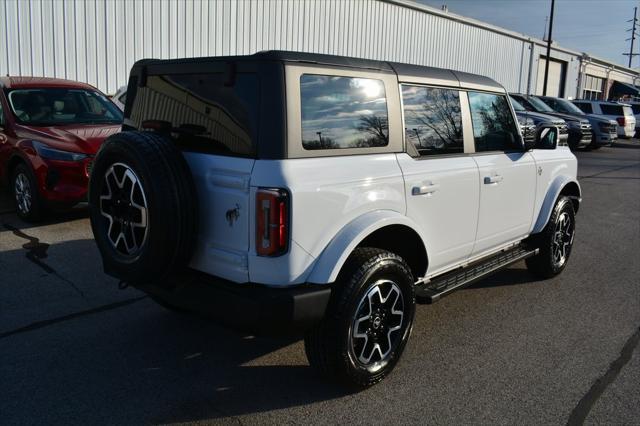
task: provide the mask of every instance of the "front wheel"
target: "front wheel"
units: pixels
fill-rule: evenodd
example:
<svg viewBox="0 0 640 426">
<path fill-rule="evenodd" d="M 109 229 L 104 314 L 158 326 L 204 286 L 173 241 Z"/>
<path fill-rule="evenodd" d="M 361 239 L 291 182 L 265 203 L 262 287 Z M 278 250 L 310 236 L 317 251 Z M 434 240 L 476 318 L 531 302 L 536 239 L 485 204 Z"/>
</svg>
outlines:
<svg viewBox="0 0 640 426">
<path fill-rule="evenodd" d="M 348 259 L 337 281 L 324 320 L 305 335 L 305 349 L 310 365 L 323 374 L 330 375 L 357 388 L 368 387 L 380 381 L 392 371 L 399 359 L 410 336 L 415 310 L 415 302 L 412 273 L 402 258 L 390 252 L 374 248 L 357 248 Z"/>
<path fill-rule="evenodd" d="M 539 249 L 539 253 L 532 257 L 526 259 L 526 264 L 529 271 L 537 277 L 545 279 L 558 275 L 565 267 L 569 259 L 571 253 L 575 231 L 575 213 L 571 199 L 565 196 L 561 196 L 557 201 L 552 212 L 550 219 L 542 232 L 531 237 L 531 242 L 534 247 Z"/>
<path fill-rule="evenodd" d="M 30 222 L 35 222 L 42 219 L 44 211 L 44 206 L 39 194 L 35 177 L 32 171 L 24 164 L 20 164 L 13 170 L 11 183 L 16 204 L 17 214 L 21 219 Z"/>
</svg>

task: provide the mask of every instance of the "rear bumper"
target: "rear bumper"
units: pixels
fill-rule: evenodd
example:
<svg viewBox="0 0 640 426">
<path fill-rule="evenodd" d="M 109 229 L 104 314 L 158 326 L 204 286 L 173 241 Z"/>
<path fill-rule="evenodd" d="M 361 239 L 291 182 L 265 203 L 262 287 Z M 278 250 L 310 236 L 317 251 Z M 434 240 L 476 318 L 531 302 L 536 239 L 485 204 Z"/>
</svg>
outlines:
<svg viewBox="0 0 640 426">
<path fill-rule="evenodd" d="M 173 306 L 209 317 L 229 327 L 258 334 L 275 335 L 284 335 L 299 334 L 314 326 L 323 318 L 331 293 L 331 287 L 327 285 L 319 285 L 307 284 L 284 288 L 277 288 L 251 283 L 239 284 L 192 270 L 188 270 L 169 279 L 169 285 L 165 288 L 149 285 L 136 285 L 139 289 Z"/>
</svg>

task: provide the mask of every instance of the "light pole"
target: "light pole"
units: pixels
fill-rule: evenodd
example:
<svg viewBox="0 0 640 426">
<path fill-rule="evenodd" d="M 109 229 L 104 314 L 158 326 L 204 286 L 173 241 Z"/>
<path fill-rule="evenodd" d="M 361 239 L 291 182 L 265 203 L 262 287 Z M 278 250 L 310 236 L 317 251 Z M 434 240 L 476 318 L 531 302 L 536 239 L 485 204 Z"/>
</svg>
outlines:
<svg viewBox="0 0 640 426">
<path fill-rule="evenodd" d="M 552 32 L 553 24 L 554 10 L 555 0 L 551 0 L 551 9 L 550 16 L 549 31 L 547 43 L 547 48 L 545 68 L 544 77 L 543 92 L 543 96 L 547 95 L 548 71 L 549 70 L 550 54 L 552 39 Z"/>
</svg>

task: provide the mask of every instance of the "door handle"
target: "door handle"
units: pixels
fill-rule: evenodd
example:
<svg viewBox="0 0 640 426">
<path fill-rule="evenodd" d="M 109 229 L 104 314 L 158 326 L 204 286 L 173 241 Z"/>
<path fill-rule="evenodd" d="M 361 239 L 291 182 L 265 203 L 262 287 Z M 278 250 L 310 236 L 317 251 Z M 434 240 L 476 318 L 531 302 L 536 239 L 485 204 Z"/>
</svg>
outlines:
<svg viewBox="0 0 640 426">
<path fill-rule="evenodd" d="M 484 183 L 487 184 L 496 184 L 502 181 L 503 179 L 504 178 L 500 175 L 496 175 L 492 176 L 486 176 L 484 179 Z"/>
<path fill-rule="evenodd" d="M 414 196 L 423 195 L 427 195 L 431 194 L 435 192 L 439 189 L 440 185 L 438 184 L 433 183 L 429 183 L 424 185 L 418 187 L 418 186 L 412 188 L 412 195 Z"/>
</svg>

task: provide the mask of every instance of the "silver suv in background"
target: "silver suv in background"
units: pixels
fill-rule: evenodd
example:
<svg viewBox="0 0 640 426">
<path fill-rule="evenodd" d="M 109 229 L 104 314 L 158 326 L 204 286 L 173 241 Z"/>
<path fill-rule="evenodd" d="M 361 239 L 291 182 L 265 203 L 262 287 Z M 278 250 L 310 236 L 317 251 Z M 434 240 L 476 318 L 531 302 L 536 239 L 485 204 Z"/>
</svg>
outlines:
<svg viewBox="0 0 640 426">
<path fill-rule="evenodd" d="M 586 148 L 592 144 L 593 137 L 591 131 L 591 125 L 583 113 L 578 110 L 579 114 L 569 114 L 556 111 L 536 96 L 512 93 L 510 96 L 517 101 L 528 111 L 540 113 L 562 119 L 566 122 L 568 129 L 568 138 L 567 143 L 572 150 L 580 148 Z"/>
<path fill-rule="evenodd" d="M 584 100 L 574 100 L 572 103 L 585 113 L 603 117 L 616 122 L 617 126 L 617 136 L 625 138 L 630 138 L 634 136 L 636 125 L 636 118 L 633 110 L 631 106 L 623 103 L 602 101 Z"/>
<path fill-rule="evenodd" d="M 613 120 L 609 118 L 600 116 L 593 114 L 586 114 L 567 99 L 542 96 L 537 97 L 551 108 L 558 112 L 568 114 L 573 114 L 579 117 L 583 117 L 587 119 L 591 125 L 592 136 L 592 142 L 589 146 L 590 149 L 597 149 L 605 145 L 609 145 L 617 139 L 617 123 Z"/>
<path fill-rule="evenodd" d="M 558 141 L 559 145 L 566 145 L 568 138 L 568 127 L 566 122 L 562 119 L 554 116 L 527 110 L 524 106 L 510 95 L 509 97 L 512 105 L 523 130 L 523 137 L 528 138 L 524 131 L 525 130 L 522 126 L 523 120 L 527 125 L 531 124 L 537 130 L 550 125 L 554 126 L 558 128 Z"/>
<path fill-rule="evenodd" d="M 640 138 L 640 102 L 634 101 L 628 103 L 631 107 L 633 111 L 636 122 L 635 126 L 635 138 Z"/>
</svg>

